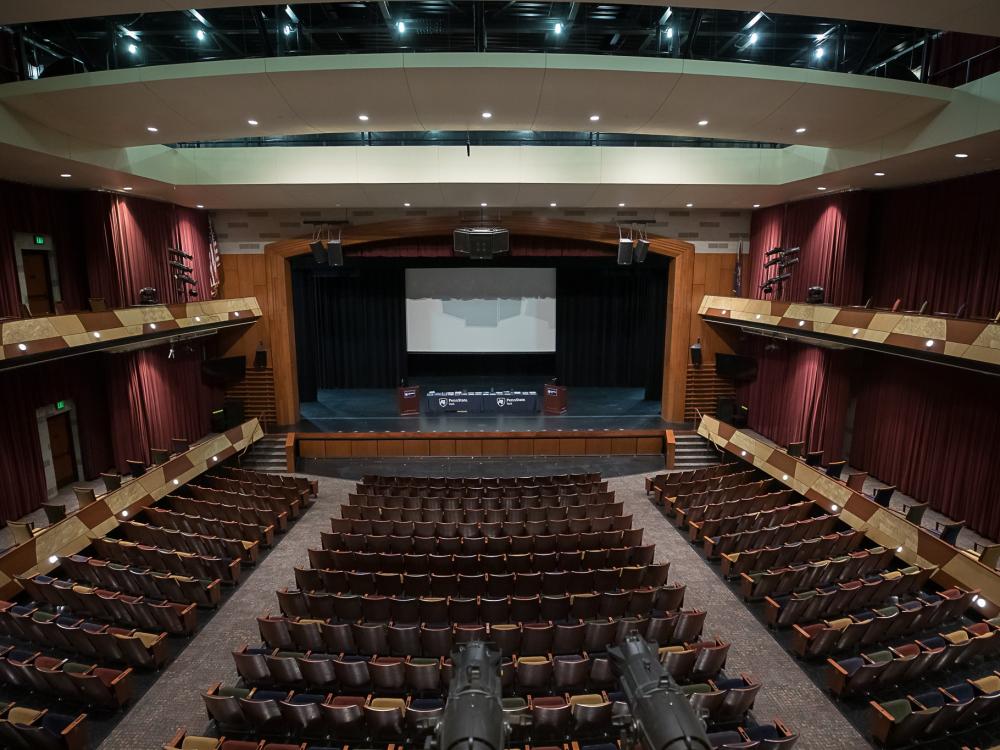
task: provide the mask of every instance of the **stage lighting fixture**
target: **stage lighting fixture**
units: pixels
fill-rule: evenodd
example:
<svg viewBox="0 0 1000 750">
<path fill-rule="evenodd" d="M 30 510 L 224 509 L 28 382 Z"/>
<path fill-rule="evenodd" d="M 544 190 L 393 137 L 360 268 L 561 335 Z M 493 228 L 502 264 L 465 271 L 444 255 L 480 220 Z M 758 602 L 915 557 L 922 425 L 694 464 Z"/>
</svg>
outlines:
<svg viewBox="0 0 1000 750">
<path fill-rule="evenodd" d="M 308 245 L 316 263 L 321 264 L 325 263 L 327 259 L 327 255 L 325 243 L 322 240 L 318 239 Z"/>
<path fill-rule="evenodd" d="M 634 243 L 631 234 L 631 227 L 628 237 L 624 237 L 621 226 L 619 226 L 619 239 L 617 255 L 617 265 L 630 265 L 633 263 Z"/>
</svg>

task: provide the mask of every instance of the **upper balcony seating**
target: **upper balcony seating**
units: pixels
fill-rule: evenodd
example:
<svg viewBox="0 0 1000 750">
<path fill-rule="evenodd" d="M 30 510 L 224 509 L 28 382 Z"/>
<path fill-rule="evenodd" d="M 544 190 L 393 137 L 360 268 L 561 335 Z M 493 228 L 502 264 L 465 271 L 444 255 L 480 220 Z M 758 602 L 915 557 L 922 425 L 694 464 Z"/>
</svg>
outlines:
<svg viewBox="0 0 1000 750">
<path fill-rule="evenodd" d="M 168 655 L 167 636 L 164 632 L 154 633 L 116 627 L 88 621 L 68 612 L 56 613 L 46 612 L 33 604 L 21 605 L 0 601 L 0 631 L 14 639 L 45 646 L 53 646 L 69 652 L 97 658 L 105 662 L 116 662 L 143 669 L 157 669 L 165 663 Z"/>
<path fill-rule="evenodd" d="M 213 541 L 207 542 L 201 540 L 188 542 L 182 544 L 207 544 L 237 553 L 249 564 L 255 563 L 259 551 L 257 546 L 273 546 L 273 536 L 268 527 L 263 527 L 255 523 L 221 520 L 171 511 L 162 507 L 153 506 L 145 508 L 137 518 L 148 521 L 149 533 L 175 538 L 174 532 L 198 536 Z M 138 534 L 148 533 L 144 530 L 134 529 L 131 533 Z M 185 545 L 175 548 L 186 549 Z"/>
<path fill-rule="evenodd" d="M 895 747 L 928 740 L 950 731 L 959 723 L 966 728 L 995 721 L 1000 715 L 1000 674 L 994 672 L 975 679 L 967 679 L 962 682 L 883 703 L 870 701 L 872 735 L 884 747 Z"/>
<path fill-rule="evenodd" d="M 145 566 L 152 570 L 207 580 L 217 579 L 224 583 L 236 585 L 240 578 L 240 558 L 231 559 L 214 556 L 205 556 L 177 550 L 138 544 L 134 542 L 104 537 L 93 539 L 91 543 L 96 553 L 112 562 L 134 566 Z"/>
<path fill-rule="evenodd" d="M 979 659 L 992 662 L 1000 651 L 1000 629 L 988 622 L 980 622 L 948 632 L 942 632 L 935 636 L 840 660 L 828 659 L 828 686 L 834 694 L 840 696 L 866 693 L 918 680 L 927 675 L 944 672 L 955 667 L 965 667 Z"/>
<path fill-rule="evenodd" d="M 570 595 L 566 592 L 555 594 L 508 595 L 469 597 L 428 596 L 426 587 L 418 593 L 405 593 L 401 595 L 339 594 L 282 589 L 276 592 L 281 612 L 289 617 L 347 622 L 446 623 L 492 623 L 585 620 L 641 611 L 650 606 L 648 600 L 652 594 L 652 609 L 667 612 L 677 610 L 683 602 L 685 586 L 677 584 Z"/>
<path fill-rule="evenodd" d="M 416 533 L 416 524 L 400 522 L 374 522 L 388 525 L 389 534 L 337 532 L 320 532 L 323 550 L 362 552 L 391 552 L 405 554 L 518 554 L 581 550 L 588 550 L 641 547 L 643 529 L 633 529 L 544 534 L 503 535 L 489 532 L 501 531 L 499 524 L 487 530 L 480 524 L 420 524 L 433 533 L 425 535 Z"/>
<path fill-rule="evenodd" d="M 741 593 L 746 601 L 758 600 L 768 596 L 780 596 L 827 585 L 838 581 L 862 578 L 886 568 L 894 558 L 895 551 L 881 547 L 875 547 L 870 549 L 860 550 L 847 554 L 811 562 L 770 569 L 750 574 L 741 573 Z"/>
<path fill-rule="evenodd" d="M 197 624 L 196 604 L 182 604 L 154 598 L 148 599 L 142 596 L 130 596 L 117 592 L 79 585 L 73 581 L 57 579 L 42 575 L 30 577 L 14 577 L 32 599 L 68 609 L 73 612 L 113 623 L 128 624 L 154 632 L 162 630 L 175 635 L 189 635 L 193 633 Z"/>
<path fill-rule="evenodd" d="M 50 709 L 33 709 L 14 703 L 0 703 L 0 745 L 12 748 L 30 748 L 34 750 L 86 750 L 89 744 L 87 734 L 87 714 L 80 714 L 75 716 L 52 712 Z"/>
<path fill-rule="evenodd" d="M 936 569 L 910 566 L 905 568 L 871 575 L 866 577 L 789 595 L 765 598 L 765 620 L 769 625 L 777 627 L 788 627 L 794 624 L 811 623 L 821 619 L 828 619 L 849 611 L 878 605 L 890 599 L 919 591 L 927 582 Z"/>
<path fill-rule="evenodd" d="M 132 671 L 129 667 L 122 670 L 100 667 L 95 664 L 82 664 L 59 658 L 47 656 L 37 651 L 21 650 L 11 646 L 0 648 L 0 682 L 21 690 L 55 696 L 68 701 L 114 710 L 119 709 L 130 701 L 132 696 Z"/>
<path fill-rule="evenodd" d="M 127 540 L 150 546 L 179 550 L 207 557 L 237 558 L 250 565 L 255 564 L 258 553 L 258 542 L 237 538 L 231 538 L 195 531 L 186 531 L 148 523 L 138 520 L 131 520 L 120 524 L 118 530 Z M 227 528 L 222 521 L 207 523 L 188 516 L 181 516 L 191 529 L 201 528 L 205 531 L 215 530 L 225 532 Z M 149 518 L 158 517 L 154 509 L 149 508 L 143 511 L 139 518 Z"/>
<path fill-rule="evenodd" d="M 177 603 L 194 603 L 204 607 L 216 607 L 221 599 L 221 582 L 217 579 L 198 579 L 190 576 L 160 573 L 147 569 L 136 568 L 82 555 L 72 555 L 58 558 L 62 568 L 75 579 L 130 595 L 164 599 Z"/>
<path fill-rule="evenodd" d="M 162 501 L 163 506 L 178 512 L 215 519 L 254 524 L 282 531 L 287 530 L 288 518 L 287 512 L 270 507 L 263 499 L 234 493 L 226 493 L 219 491 L 209 491 L 205 494 L 212 496 L 201 499 L 171 495 L 166 496 Z M 201 492 L 191 491 L 197 497 Z"/>
<path fill-rule="evenodd" d="M 306 478 L 288 475 L 264 473 L 230 466 L 222 466 L 217 471 L 219 475 L 239 480 L 250 481 L 273 486 L 281 486 L 306 490 L 315 498 L 318 494 L 318 480 L 310 480 Z"/>
<path fill-rule="evenodd" d="M 848 616 L 806 625 L 793 625 L 792 651 L 801 657 L 816 658 L 938 627 L 943 623 L 954 620 L 970 607 L 978 591 L 966 591 L 951 587 L 933 594 L 921 593 L 914 599 L 873 610 L 861 610 Z"/>
<path fill-rule="evenodd" d="M 821 559 L 837 557 L 852 552 L 866 539 L 862 531 L 850 529 L 800 541 L 737 552 L 721 554 L 722 572 L 728 578 L 737 578 L 745 573 L 750 574 L 760 571 L 783 567 Z"/>
<path fill-rule="evenodd" d="M 831 533 L 839 521 L 838 514 L 825 514 L 793 522 L 744 532 L 736 532 L 704 537 L 703 547 L 706 558 L 715 559 L 726 554 L 802 541 L 808 538 L 822 537 Z"/>
</svg>

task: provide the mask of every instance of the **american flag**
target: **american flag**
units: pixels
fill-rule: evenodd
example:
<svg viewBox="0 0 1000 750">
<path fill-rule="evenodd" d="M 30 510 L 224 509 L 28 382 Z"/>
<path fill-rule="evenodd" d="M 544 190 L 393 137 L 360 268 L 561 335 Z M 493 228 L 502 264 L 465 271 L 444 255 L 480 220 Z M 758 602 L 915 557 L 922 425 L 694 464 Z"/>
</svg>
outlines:
<svg viewBox="0 0 1000 750">
<path fill-rule="evenodd" d="M 221 265 L 218 244 L 214 230 L 214 225 L 211 216 L 209 216 L 209 274 L 211 298 L 215 299 L 218 298 L 221 287 Z"/>
</svg>

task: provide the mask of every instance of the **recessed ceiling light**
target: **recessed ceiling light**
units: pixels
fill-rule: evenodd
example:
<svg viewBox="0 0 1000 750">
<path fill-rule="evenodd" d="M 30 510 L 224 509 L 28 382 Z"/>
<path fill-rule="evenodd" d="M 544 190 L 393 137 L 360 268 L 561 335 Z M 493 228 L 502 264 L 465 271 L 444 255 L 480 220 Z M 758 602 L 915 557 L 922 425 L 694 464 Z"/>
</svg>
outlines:
<svg viewBox="0 0 1000 750">
<path fill-rule="evenodd" d="M 554 208 L 555 207 L 557 207 L 557 203 L 553 202 L 552 201 L 549 205 Z"/>
<path fill-rule="evenodd" d="M 146 128 L 148 132 L 153 133 L 157 133 L 159 129 L 153 126 L 149 126 Z"/>
<path fill-rule="evenodd" d="M 557 35 L 562 33 L 563 29 L 563 25 L 561 22 L 557 22 L 554 27 L 554 31 Z"/>
<path fill-rule="evenodd" d="M 886 173 L 879 171 L 878 171 L 874 173 L 874 176 L 879 177 L 884 177 Z"/>
<path fill-rule="evenodd" d="M 741 452 L 741 456 L 745 457 L 747 454 L 748 453 L 744 450 L 742 451 Z"/>
<path fill-rule="evenodd" d="M 794 131 L 798 134 L 802 134 L 806 132 L 807 132 L 807 128 L 803 127 L 799 127 Z"/>
<path fill-rule="evenodd" d="M 600 120 L 600 115 L 596 114 L 594 114 L 589 117 L 590 122 L 596 122 Z"/>
<path fill-rule="evenodd" d="M 149 326 L 151 329 L 155 330 L 156 328 L 156 323 L 150 323 Z"/>
<path fill-rule="evenodd" d="M 624 202 L 620 202 L 619 204 L 618 202 L 618 207 L 623 208 L 621 207 L 625 207 L 626 204 Z"/>
<path fill-rule="evenodd" d="M 760 208 L 760 205 L 762 204 L 756 203 L 752 205 L 752 208 Z"/>
<path fill-rule="evenodd" d="M 131 191 L 134 189 L 130 186 L 126 186 L 121 189 L 124 191 Z"/>
<path fill-rule="evenodd" d="M 366 114 L 360 114 L 358 117 L 359 120 L 363 122 L 367 122 L 369 120 L 369 116 Z"/>
<path fill-rule="evenodd" d="M 488 111 L 484 111 L 483 113 L 482 111 L 482 118 L 485 119 L 489 119 L 493 117 L 492 113 Z"/>
<path fill-rule="evenodd" d="M 860 330 L 859 328 L 854 328 L 852 331 L 852 335 L 856 335 L 855 336 L 859 334 Z"/>
<path fill-rule="evenodd" d="M 785 474 L 783 474 L 782 480 L 785 481 L 786 481 L 789 479 L 789 475 Z"/>
<path fill-rule="evenodd" d="M 816 190 L 823 191 L 827 190 L 827 188 L 823 186 L 818 186 Z"/>
<path fill-rule="evenodd" d="M 173 479 L 173 483 L 175 486 L 179 485 L 179 480 L 177 479 Z"/>
<path fill-rule="evenodd" d="M 120 513 L 123 518 L 128 517 L 129 513 L 129 511 L 128 510 L 124 510 Z"/>
<path fill-rule="evenodd" d="M 961 152 L 954 154 L 955 158 L 964 159 L 964 158 L 968 158 L 969 155 L 966 153 Z"/>
<path fill-rule="evenodd" d="M 698 120 L 698 125 L 703 127 L 708 125 L 709 121 L 707 119 L 703 119 L 699 121 Z"/>
<path fill-rule="evenodd" d="M 695 205 L 692 203 L 687 203 L 685 204 L 687 208 L 691 208 Z"/>
<path fill-rule="evenodd" d="M 761 314 L 756 314 L 754 318 L 758 320 L 762 318 Z"/>
<path fill-rule="evenodd" d="M 256 126 L 260 123 L 255 119 L 248 119 L 247 122 L 250 126 Z"/>
<path fill-rule="evenodd" d="M 404 205 L 404 207 L 410 207 L 412 203 L 406 202 L 402 205 Z"/>
<path fill-rule="evenodd" d="M 201 318 L 200 316 L 196 316 L 195 319 L 196 322 L 201 322 Z"/>
<path fill-rule="evenodd" d="M 485 202 L 481 202 L 481 207 L 487 207 L 488 204 Z"/>
<path fill-rule="evenodd" d="M 406 30 L 406 25 L 404 21 L 401 21 L 397 22 L 397 29 L 400 34 L 404 33 Z"/>
<path fill-rule="evenodd" d="M 71 178 L 73 174 L 69 173 L 61 173 L 60 176 L 62 178 Z"/>
<path fill-rule="evenodd" d="M 805 325 L 805 321 L 803 320 L 799 320 L 798 325 L 800 327 L 804 326 Z"/>
<path fill-rule="evenodd" d="M 213 456 L 212 459 L 213 462 L 217 462 L 218 460 L 218 456 Z"/>
</svg>

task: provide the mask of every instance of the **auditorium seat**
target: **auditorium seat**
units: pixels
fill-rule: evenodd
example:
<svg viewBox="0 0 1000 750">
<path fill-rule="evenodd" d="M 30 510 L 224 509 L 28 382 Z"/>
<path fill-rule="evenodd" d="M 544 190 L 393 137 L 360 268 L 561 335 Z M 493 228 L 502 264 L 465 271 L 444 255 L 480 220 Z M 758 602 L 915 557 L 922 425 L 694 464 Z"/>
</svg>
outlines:
<svg viewBox="0 0 1000 750">
<path fill-rule="evenodd" d="M 0 742 L 4 747 L 17 748 L 38 748 L 42 750 L 85 750 L 89 746 L 87 732 L 87 714 L 71 715 L 61 714 L 48 709 L 33 709 L 13 703 L 0 704 Z"/>
</svg>

